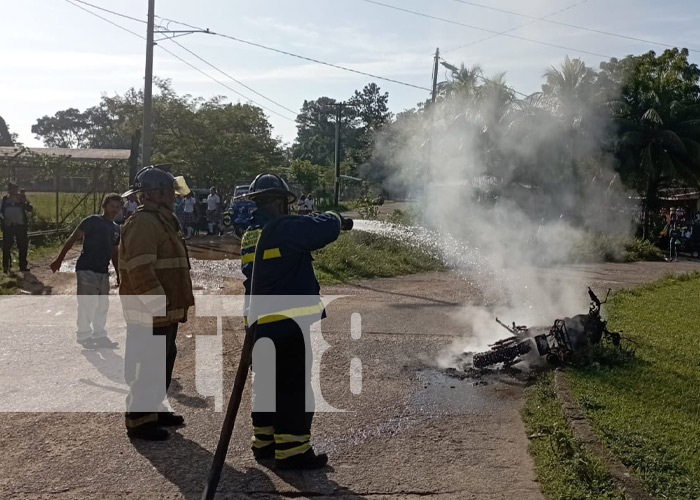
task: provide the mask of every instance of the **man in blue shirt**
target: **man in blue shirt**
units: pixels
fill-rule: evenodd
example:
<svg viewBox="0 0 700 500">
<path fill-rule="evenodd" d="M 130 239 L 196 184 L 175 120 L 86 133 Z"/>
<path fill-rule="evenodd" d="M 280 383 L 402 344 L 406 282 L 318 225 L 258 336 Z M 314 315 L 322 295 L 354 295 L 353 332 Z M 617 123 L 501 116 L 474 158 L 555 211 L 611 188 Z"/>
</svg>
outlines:
<svg viewBox="0 0 700 500">
<path fill-rule="evenodd" d="M 88 349 L 101 347 L 114 348 L 118 344 L 109 340 L 105 328 L 108 309 L 109 281 L 108 267 L 111 259 L 119 283 L 118 261 L 119 227 L 114 221 L 115 217 L 122 212 L 122 196 L 114 193 L 105 196 L 102 205 L 103 211 L 101 215 L 91 215 L 84 219 L 74 231 L 66 242 L 57 258 L 49 266 L 54 273 L 58 271 L 67 253 L 78 239 L 83 239 L 82 252 L 76 263 L 77 287 L 78 300 L 77 337 L 78 343 Z"/>
</svg>

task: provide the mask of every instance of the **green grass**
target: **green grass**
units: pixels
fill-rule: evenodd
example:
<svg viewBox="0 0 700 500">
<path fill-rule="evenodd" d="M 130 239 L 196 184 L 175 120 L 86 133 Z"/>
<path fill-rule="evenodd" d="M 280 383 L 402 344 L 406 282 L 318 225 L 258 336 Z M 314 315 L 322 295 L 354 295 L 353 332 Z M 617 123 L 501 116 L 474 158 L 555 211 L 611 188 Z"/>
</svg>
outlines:
<svg viewBox="0 0 700 500">
<path fill-rule="evenodd" d="M 615 367 L 590 368 L 571 373 L 572 391 L 583 402 L 587 418 L 606 443 L 625 464 L 642 479 L 650 493 L 661 498 L 700 499 L 700 274 L 665 279 L 637 289 L 615 293 L 607 308 L 611 328 L 625 330 L 625 335 L 638 342 L 635 361 Z"/>
<path fill-rule="evenodd" d="M 606 262 L 663 261 L 663 252 L 648 241 L 624 236 L 601 233 L 589 233 L 572 243 L 569 259 L 570 263 Z"/>
<path fill-rule="evenodd" d="M 327 284 L 379 277 L 390 277 L 415 273 L 433 271 L 443 269 L 443 265 L 437 257 L 422 250 L 391 238 L 360 231 L 349 231 L 341 234 L 337 241 L 314 253 L 315 260 L 314 265 L 317 277 L 321 283 Z"/>
<path fill-rule="evenodd" d="M 626 330 L 624 335 L 638 343 L 634 358 L 601 347 L 592 349 L 583 356 L 589 362 L 569 372 L 571 386 L 589 421 L 604 442 L 643 482 L 650 493 L 659 498 L 697 500 L 700 496 L 700 327 L 700 273 L 667 278 L 635 289 L 616 292 L 606 307 L 610 328 Z M 536 437 L 531 440 L 530 450 L 534 457 L 543 491 L 548 498 L 564 499 L 583 498 L 619 498 L 601 465 L 587 455 L 567 429 L 553 390 L 553 374 L 539 375 L 537 383 L 528 388 L 523 417 L 530 434 Z"/>
<path fill-rule="evenodd" d="M 74 226 L 85 217 L 92 214 L 100 211 L 101 198 L 99 194 L 95 200 L 92 194 L 85 195 L 84 193 L 59 193 L 59 220 L 67 219 L 64 224 Z M 55 227 L 56 217 L 56 194 L 47 192 L 27 193 L 29 200 L 34 207 L 34 211 L 30 225 L 30 230 L 45 229 Z"/>
<path fill-rule="evenodd" d="M 569 429 L 555 395 L 553 384 L 553 372 L 541 374 L 537 382 L 526 390 L 526 404 L 522 413 L 530 441 L 529 450 L 534 457 L 539 481 L 543 492 L 548 499 L 620 499 L 624 498 L 617 490 L 605 467 L 579 444 Z"/>
</svg>

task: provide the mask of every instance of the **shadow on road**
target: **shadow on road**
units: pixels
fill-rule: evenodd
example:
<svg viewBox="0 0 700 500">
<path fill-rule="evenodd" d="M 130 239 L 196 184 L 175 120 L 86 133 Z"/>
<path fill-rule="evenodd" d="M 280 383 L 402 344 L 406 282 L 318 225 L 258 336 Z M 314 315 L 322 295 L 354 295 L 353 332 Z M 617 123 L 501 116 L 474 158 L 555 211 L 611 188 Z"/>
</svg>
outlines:
<svg viewBox="0 0 700 500">
<path fill-rule="evenodd" d="M 366 497 L 356 493 L 346 487 L 340 485 L 326 476 L 329 471 L 333 471 L 332 466 L 326 469 L 306 471 L 301 472 L 295 471 L 274 470 L 275 474 L 281 479 L 298 491 L 300 495 L 309 497 L 318 496 L 329 496 L 347 499 L 365 499 Z"/>
<path fill-rule="evenodd" d="M 171 436 L 166 442 L 150 442 L 134 439 L 132 443 L 137 452 L 146 458 L 164 478 L 177 487 L 185 498 L 191 500 L 200 499 L 202 494 L 213 458 L 213 453 L 191 440 L 184 437 L 176 432 L 171 432 Z M 225 464 L 217 492 L 217 498 L 248 498 L 250 494 L 258 497 L 262 495 L 278 498 L 275 486 L 267 475 L 259 469 L 249 468 L 244 472 L 240 472 Z"/>
</svg>

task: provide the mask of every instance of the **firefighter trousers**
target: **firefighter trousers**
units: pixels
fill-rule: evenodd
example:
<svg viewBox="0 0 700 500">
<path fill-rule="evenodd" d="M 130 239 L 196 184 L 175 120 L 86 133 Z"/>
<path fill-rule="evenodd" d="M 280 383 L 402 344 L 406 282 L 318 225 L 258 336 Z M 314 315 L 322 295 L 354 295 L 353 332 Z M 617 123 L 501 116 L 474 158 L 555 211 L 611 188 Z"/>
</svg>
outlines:
<svg viewBox="0 0 700 500">
<path fill-rule="evenodd" d="M 167 411 L 165 404 L 167 392 L 170 385 L 177 352 L 176 339 L 178 323 L 162 327 L 148 327 L 140 325 L 128 324 L 125 351 L 125 366 L 124 370 L 125 380 L 129 386 L 129 392 L 126 399 L 125 423 L 127 428 L 134 428 L 144 425 L 152 425 L 158 421 L 158 412 Z"/>
<path fill-rule="evenodd" d="M 255 344 L 253 359 L 253 396 L 254 400 L 252 416 L 253 430 L 252 446 L 256 449 L 274 447 L 276 460 L 282 460 L 304 453 L 311 448 L 310 441 L 311 427 L 313 416 L 313 394 L 311 386 L 311 368 L 312 356 L 309 338 L 309 327 L 305 325 L 300 326 L 293 320 L 289 319 L 262 325 L 253 325 Z M 259 355 L 259 348 L 268 353 L 270 340 L 274 346 L 274 360 L 269 356 Z M 274 395 L 270 391 L 272 379 L 274 382 Z M 268 403 L 274 402 L 274 408 Z"/>
</svg>

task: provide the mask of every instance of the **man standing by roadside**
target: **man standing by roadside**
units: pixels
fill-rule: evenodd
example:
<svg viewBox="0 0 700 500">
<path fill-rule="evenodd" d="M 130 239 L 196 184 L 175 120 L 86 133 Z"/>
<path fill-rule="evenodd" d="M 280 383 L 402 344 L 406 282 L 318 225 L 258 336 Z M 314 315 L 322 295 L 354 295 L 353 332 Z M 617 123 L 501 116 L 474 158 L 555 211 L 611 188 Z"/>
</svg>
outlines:
<svg viewBox="0 0 700 500">
<path fill-rule="evenodd" d="M 207 198 L 207 212 L 206 212 L 208 227 L 208 234 L 214 234 L 214 227 L 219 225 L 218 220 L 219 215 L 220 211 L 221 201 L 215 187 L 210 187 L 210 193 Z"/>
<path fill-rule="evenodd" d="M 0 224 L 2 225 L 3 239 L 3 272 L 7 274 L 10 270 L 11 266 L 11 251 L 15 240 L 17 245 L 19 256 L 19 270 L 23 272 L 30 271 L 27 266 L 28 240 L 28 223 L 27 212 L 33 211 L 33 208 L 27 199 L 24 190 L 20 191 L 18 185 L 12 182 L 8 184 L 8 195 L 4 196 L 0 205 Z"/>
<path fill-rule="evenodd" d="M 117 274 L 117 283 L 119 283 L 118 253 L 119 235 L 119 226 L 115 223 L 115 219 L 122 209 L 122 196 L 116 193 L 105 195 L 102 204 L 102 215 L 92 215 L 84 219 L 74 231 L 64 245 L 58 256 L 49 266 L 54 273 L 59 270 L 67 253 L 79 239 L 83 239 L 83 247 L 75 267 L 77 278 L 78 312 L 77 325 L 77 342 L 86 348 L 114 348 L 118 344 L 109 340 L 105 328 L 109 304 L 108 295 L 110 290 L 108 268 L 110 259 Z"/>
<path fill-rule="evenodd" d="M 150 440 L 164 440 L 170 435 L 164 427 L 184 424 L 183 417 L 167 410 L 165 403 L 177 353 L 176 340 L 178 325 L 187 321 L 188 310 L 194 303 L 187 251 L 174 210 L 176 193 L 185 196 L 189 191 L 184 181 L 153 165 L 140 169 L 135 178 L 133 188 L 123 196 L 139 193 L 141 201 L 139 208 L 123 225 L 119 253 L 121 282 L 119 291 L 127 325 L 125 353 L 125 378 L 130 387 L 126 403 L 125 423 L 129 437 Z"/>
<path fill-rule="evenodd" d="M 123 220 L 127 220 L 129 217 L 135 213 L 138 207 L 138 201 L 136 195 L 130 195 L 127 199 L 123 206 Z"/>
</svg>

